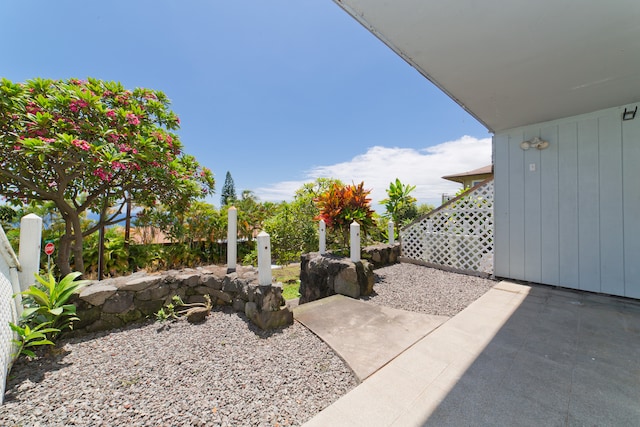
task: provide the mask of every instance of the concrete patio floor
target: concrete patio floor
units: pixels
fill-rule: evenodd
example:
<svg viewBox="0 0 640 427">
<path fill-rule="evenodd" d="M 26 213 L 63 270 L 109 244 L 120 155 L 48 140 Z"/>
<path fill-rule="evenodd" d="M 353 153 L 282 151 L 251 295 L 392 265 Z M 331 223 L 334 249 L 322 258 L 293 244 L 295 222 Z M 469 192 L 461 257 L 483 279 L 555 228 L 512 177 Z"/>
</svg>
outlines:
<svg viewBox="0 0 640 427">
<path fill-rule="evenodd" d="M 293 310 L 295 319 L 319 336 L 348 364 L 360 381 L 364 380 L 419 340 L 446 321 L 450 317 L 422 314 L 375 305 L 341 295 L 335 295 L 298 306 Z"/>
<path fill-rule="evenodd" d="M 528 286 L 502 281 L 464 310 L 426 335 L 372 374 L 358 386 L 305 424 L 309 426 L 581 426 L 623 426 L 640 425 L 640 301 L 534 285 Z M 357 351 L 357 337 L 350 337 L 351 347 Z M 342 356 L 349 364 L 349 354 Z M 403 334 L 401 327 L 395 334 Z"/>
</svg>

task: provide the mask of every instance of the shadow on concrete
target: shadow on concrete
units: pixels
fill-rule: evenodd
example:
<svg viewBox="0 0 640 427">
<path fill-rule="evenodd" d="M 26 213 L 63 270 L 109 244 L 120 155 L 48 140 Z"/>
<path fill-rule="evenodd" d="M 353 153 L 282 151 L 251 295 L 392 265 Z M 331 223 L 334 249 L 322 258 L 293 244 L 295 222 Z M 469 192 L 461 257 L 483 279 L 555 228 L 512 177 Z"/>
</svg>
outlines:
<svg viewBox="0 0 640 427">
<path fill-rule="evenodd" d="M 501 425 L 543 425 L 628 426 L 640 424 L 640 302 L 631 300 L 540 286 L 532 286 L 527 296 L 466 370 L 423 424 L 427 426 L 470 425 L 496 426 Z"/>
</svg>

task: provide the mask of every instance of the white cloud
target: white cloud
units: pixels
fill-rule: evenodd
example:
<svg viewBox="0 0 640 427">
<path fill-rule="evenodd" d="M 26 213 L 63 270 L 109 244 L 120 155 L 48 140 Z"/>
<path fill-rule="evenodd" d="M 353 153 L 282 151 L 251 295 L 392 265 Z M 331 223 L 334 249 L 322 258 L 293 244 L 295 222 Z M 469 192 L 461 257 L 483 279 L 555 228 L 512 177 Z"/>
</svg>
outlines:
<svg viewBox="0 0 640 427">
<path fill-rule="evenodd" d="M 366 153 L 356 156 L 349 161 L 325 166 L 318 166 L 307 172 L 305 180 L 280 182 L 268 186 L 256 189 L 255 193 L 264 201 L 273 201 L 292 200 L 295 191 L 303 184 L 321 177 L 337 178 L 346 183 L 365 183 L 365 188 L 370 189 L 374 207 L 382 199 L 386 197 L 386 191 L 390 182 L 398 178 L 405 184 L 417 186 L 412 195 L 417 198 L 419 203 L 427 203 L 439 205 L 442 193 L 455 193 L 461 185 L 440 178 L 443 176 L 476 169 L 491 163 L 491 138 L 480 139 L 469 136 L 464 136 L 457 140 L 446 142 L 419 150 L 408 148 L 373 146 Z"/>
</svg>

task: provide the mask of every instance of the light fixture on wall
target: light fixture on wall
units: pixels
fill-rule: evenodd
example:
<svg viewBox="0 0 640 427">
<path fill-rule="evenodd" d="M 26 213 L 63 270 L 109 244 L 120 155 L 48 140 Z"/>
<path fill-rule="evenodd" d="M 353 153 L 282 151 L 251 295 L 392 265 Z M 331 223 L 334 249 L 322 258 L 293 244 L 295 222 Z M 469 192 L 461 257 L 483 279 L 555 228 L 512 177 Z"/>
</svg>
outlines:
<svg viewBox="0 0 640 427">
<path fill-rule="evenodd" d="M 542 150 L 548 147 L 549 146 L 549 142 L 541 139 L 538 137 L 534 137 L 534 138 L 528 141 L 523 141 L 520 145 L 520 146 L 523 150 L 527 150 L 532 147 L 538 149 L 538 150 Z"/>
</svg>

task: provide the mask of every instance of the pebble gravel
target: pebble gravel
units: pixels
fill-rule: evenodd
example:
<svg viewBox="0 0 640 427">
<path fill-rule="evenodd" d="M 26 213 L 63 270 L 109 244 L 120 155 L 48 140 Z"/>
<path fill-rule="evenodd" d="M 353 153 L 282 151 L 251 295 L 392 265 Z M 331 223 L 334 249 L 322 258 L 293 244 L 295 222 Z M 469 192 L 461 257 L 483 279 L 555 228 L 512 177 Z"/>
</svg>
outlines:
<svg viewBox="0 0 640 427">
<path fill-rule="evenodd" d="M 358 385 L 355 376 L 339 357 L 321 340 L 299 323 L 271 332 L 260 331 L 243 316 L 228 308 L 217 308 L 203 324 L 193 325 L 183 320 L 170 323 L 146 322 L 107 332 L 95 333 L 60 341 L 57 348 L 32 361 L 21 358 L 14 364 L 8 379 L 4 405 L 0 406 L 0 426 L 43 427 L 73 426 L 299 426 Z M 371 303 L 425 313 L 452 316 L 488 290 L 496 282 L 409 264 L 397 264 L 376 270 L 375 294 L 365 299 Z"/>
<path fill-rule="evenodd" d="M 433 315 L 453 316 L 461 311 L 489 290 L 496 282 L 490 279 L 449 272 L 408 263 L 401 263 L 375 270 L 376 280 L 374 287 L 374 295 L 362 299 L 380 305 L 421 313 Z"/>
</svg>

